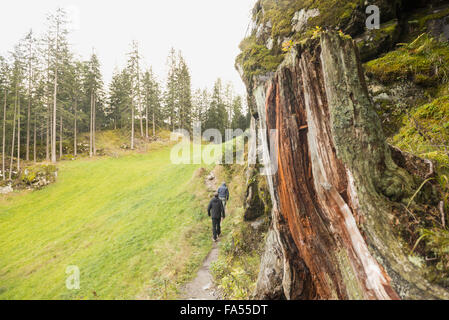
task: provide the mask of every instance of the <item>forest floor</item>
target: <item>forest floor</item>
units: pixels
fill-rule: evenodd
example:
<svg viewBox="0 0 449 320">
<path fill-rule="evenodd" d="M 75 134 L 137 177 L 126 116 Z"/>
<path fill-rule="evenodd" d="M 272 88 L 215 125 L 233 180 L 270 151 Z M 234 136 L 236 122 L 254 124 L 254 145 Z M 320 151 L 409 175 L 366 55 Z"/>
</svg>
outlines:
<svg viewBox="0 0 449 320">
<path fill-rule="evenodd" d="M 175 165 L 170 162 L 170 146 L 156 144 L 146 152 L 127 154 L 116 157 L 101 157 L 60 162 L 57 182 L 39 191 L 19 191 L 0 198 L 0 299 L 176 299 L 180 297 L 181 289 L 195 277 L 199 268 L 212 261 L 217 254 L 217 249 L 211 241 L 210 222 L 206 209 L 211 196 L 204 183 L 206 169 L 200 169 L 201 165 Z M 70 290 L 66 288 L 67 266 L 77 266 L 80 271 L 80 290 Z"/>
</svg>

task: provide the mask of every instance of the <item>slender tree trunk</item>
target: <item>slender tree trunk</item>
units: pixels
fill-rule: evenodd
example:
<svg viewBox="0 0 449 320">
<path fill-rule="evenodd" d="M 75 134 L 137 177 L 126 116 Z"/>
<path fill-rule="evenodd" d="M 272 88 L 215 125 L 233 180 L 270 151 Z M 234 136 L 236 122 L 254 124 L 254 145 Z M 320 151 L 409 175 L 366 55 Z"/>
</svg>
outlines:
<svg viewBox="0 0 449 320">
<path fill-rule="evenodd" d="M 149 137 L 149 120 L 148 116 L 149 118 L 148 109 L 148 97 L 146 96 L 145 110 L 146 114 L 145 116 L 146 118 L 146 139 L 150 138 Z"/>
<path fill-rule="evenodd" d="M 32 61 L 31 63 L 32 47 L 31 41 L 30 39 L 29 54 L 29 66 L 28 93 L 28 98 L 27 127 L 26 148 L 26 161 L 29 161 L 30 141 L 30 131 L 31 111 L 31 92 L 32 72 Z"/>
<path fill-rule="evenodd" d="M 29 95 L 28 111 L 27 118 L 27 128 L 26 147 L 26 161 L 29 161 L 30 145 L 30 127 L 31 109 L 31 95 Z"/>
<path fill-rule="evenodd" d="M 4 105 L 3 112 L 3 127 L 2 146 L 2 174 L 3 180 L 6 180 L 5 163 L 6 142 L 6 118 L 7 98 L 7 90 L 5 89 Z"/>
<path fill-rule="evenodd" d="M 59 60 L 58 62 L 59 40 L 59 23 L 57 24 L 56 39 L 56 56 L 55 67 L 54 86 L 53 103 L 52 134 L 52 163 L 56 163 L 57 162 L 56 155 L 56 139 L 57 131 L 56 127 L 57 121 L 57 99 L 58 77 L 58 66 Z"/>
<path fill-rule="evenodd" d="M 93 153 L 95 157 L 97 155 L 96 142 L 96 96 L 94 92 L 93 107 Z"/>
<path fill-rule="evenodd" d="M 132 104 L 131 109 L 131 117 L 132 121 L 131 132 L 131 150 L 134 150 L 134 107 Z"/>
<path fill-rule="evenodd" d="M 153 136 L 155 136 L 155 114 L 153 109 L 152 118 L 152 122 L 153 132 Z"/>
<path fill-rule="evenodd" d="M 140 126 L 140 131 L 142 139 L 144 137 L 143 124 L 143 120 L 142 111 L 140 109 L 140 104 L 139 106 L 139 110 Z"/>
<path fill-rule="evenodd" d="M 33 146 L 33 160 L 35 164 L 37 161 L 37 115 L 35 110 L 34 115 L 34 129 Z"/>
<path fill-rule="evenodd" d="M 60 147 L 59 154 L 60 154 L 59 156 L 61 160 L 63 156 L 63 122 L 62 113 L 60 116 Z"/>
<path fill-rule="evenodd" d="M 47 107 L 46 122 L 46 161 L 50 161 L 50 105 L 48 100 Z"/>
<path fill-rule="evenodd" d="M 17 103 L 17 95 L 16 98 L 14 109 L 13 126 L 12 142 L 11 153 L 10 163 L 9 174 L 9 180 L 12 180 L 13 161 L 15 146 L 15 139 L 16 121 Z"/>
<path fill-rule="evenodd" d="M 43 121 L 40 128 L 40 142 L 41 146 L 44 145 L 44 138 L 45 126 L 44 121 Z M 45 116 L 44 119 L 46 119 Z"/>
<path fill-rule="evenodd" d="M 75 117 L 74 115 L 74 157 L 77 157 L 77 100 L 75 100 L 75 104 L 74 108 L 75 108 L 74 113 Z"/>
<path fill-rule="evenodd" d="M 90 117 L 90 135 L 89 152 L 89 156 L 92 157 L 93 155 L 93 93 L 91 93 L 91 100 Z"/>
<path fill-rule="evenodd" d="M 50 133 L 51 123 L 50 121 L 51 117 L 50 96 L 50 92 L 49 88 L 50 82 L 50 45 L 49 45 L 47 53 L 47 77 L 46 96 L 46 100 L 47 110 L 45 118 L 46 120 L 46 161 L 50 161 Z"/>
<path fill-rule="evenodd" d="M 137 104 L 140 122 L 140 131 L 142 139 L 144 137 L 143 124 L 143 120 L 141 104 L 141 100 L 140 81 L 140 76 L 139 59 L 138 57 L 137 59 Z M 138 56 L 138 54 L 137 53 L 137 58 Z"/>
<path fill-rule="evenodd" d="M 17 135 L 17 172 L 20 172 L 20 153 L 21 135 L 21 116 L 20 99 L 20 95 L 18 98 L 18 105 L 17 120 L 18 124 Z"/>
</svg>

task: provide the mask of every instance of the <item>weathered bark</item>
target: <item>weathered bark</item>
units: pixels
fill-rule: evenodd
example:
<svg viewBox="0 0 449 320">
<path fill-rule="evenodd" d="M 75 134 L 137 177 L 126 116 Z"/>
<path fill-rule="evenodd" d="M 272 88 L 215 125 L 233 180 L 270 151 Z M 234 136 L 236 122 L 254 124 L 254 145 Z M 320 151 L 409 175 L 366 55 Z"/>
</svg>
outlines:
<svg viewBox="0 0 449 320">
<path fill-rule="evenodd" d="M 320 41 L 311 41 L 291 53 L 271 78 L 259 80 L 252 91 L 256 102 L 259 128 L 267 130 L 278 129 L 276 148 L 278 169 L 275 174 L 267 177 L 273 204 L 272 224 L 254 297 L 261 299 L 279 298 L 296 299 L 415 299 L 449 298 L 448 292 L 427 282 L 419 269 L 408 260 L 406 249 L 394 233 L 392 226 L 393 210 L 399 207 L 398 203 L 407 201 L 418 187 L 418 178 L 396 165 L 384 137 L 381 125 L 368 94 L 357 49 L 352 40 L 333 33 L 323 33 Z M 265 137 L 262 146 L 265 158 L 270 148 Z"/>
</svg>

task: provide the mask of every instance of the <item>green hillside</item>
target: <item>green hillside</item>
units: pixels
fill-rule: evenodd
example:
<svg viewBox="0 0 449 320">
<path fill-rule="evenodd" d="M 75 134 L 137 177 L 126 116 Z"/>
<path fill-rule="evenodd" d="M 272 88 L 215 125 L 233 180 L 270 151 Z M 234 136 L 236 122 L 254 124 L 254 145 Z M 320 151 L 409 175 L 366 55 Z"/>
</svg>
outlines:
<svg viewBox="0 0 449 320">
<path fill-rule="evenodd" d="M 45 189 L 24 194 L 14 194 L 0 199 L 0 299 L 119 299 L 176 298 L 181 284 L 191 278 L 211 247 L 209 232 L 209 222 L 204 206 L 207 199 L 204 195 L 203 181 L 193 174 L 200 165 L 173 165 L 170 161 L 170 147 L 160 146 L 148 153 L 127 155 L 119 158 L 85 159 L 77 161 L 64 162 L 60 165 L 58 181 Z M 81 291 L 66 290 L 66 268 L 69 264 L 80 267 Z"/>
</svg>

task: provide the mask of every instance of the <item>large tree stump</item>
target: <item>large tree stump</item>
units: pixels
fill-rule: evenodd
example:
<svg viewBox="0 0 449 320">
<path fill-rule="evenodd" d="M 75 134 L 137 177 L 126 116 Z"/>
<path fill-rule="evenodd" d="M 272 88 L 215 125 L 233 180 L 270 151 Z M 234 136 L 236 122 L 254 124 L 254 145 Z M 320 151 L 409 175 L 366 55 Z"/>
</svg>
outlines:
<svg viewBox="0 0 449 320">
<path fill-rule="evenodd" d="M 401 207 L 399 203 L 408 201 L 418 187 L 419 179 L 396 165 L 384 137 L 381 125 L 368 93 L 357 49 L 352 40 L 335 33 L 323 33 L 320 40 L 314 40 L 293 51 L 270 79 L 261 81 L 253 89 L 259 117 L 258 127 L 266 130 L 277 129 L 279 133 L 277 142 L 278 170 L 275 175 L 267 177 L 273 204 L 273 223 L 268 238 L 254 298 L 263 299 L 282 298 L 293 299 L 414 299 L 449 298 L 448 292 L 427 282 L 419 269 L 409 261 L 407 249 L 395 235 L 392 227 L 393 210 Z M 264 153 L 268 153 L 269 147 L 267 142 L 263 145 Z"/>
</svg>

